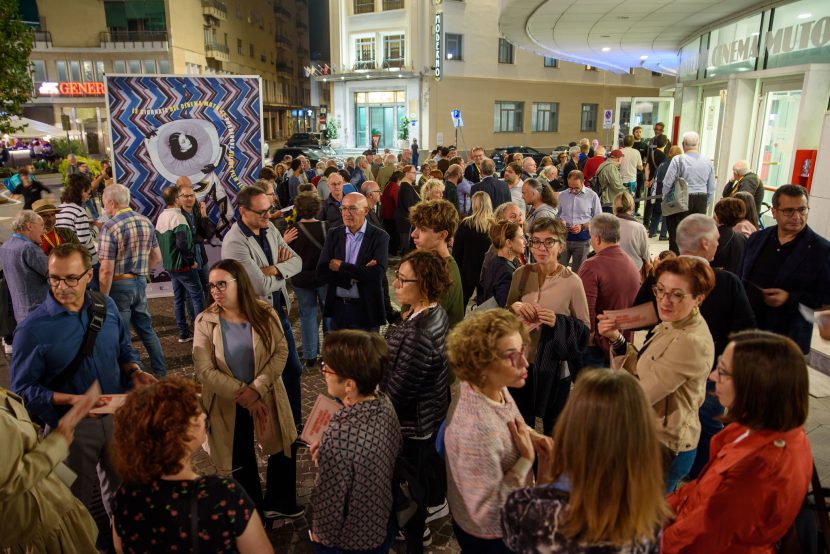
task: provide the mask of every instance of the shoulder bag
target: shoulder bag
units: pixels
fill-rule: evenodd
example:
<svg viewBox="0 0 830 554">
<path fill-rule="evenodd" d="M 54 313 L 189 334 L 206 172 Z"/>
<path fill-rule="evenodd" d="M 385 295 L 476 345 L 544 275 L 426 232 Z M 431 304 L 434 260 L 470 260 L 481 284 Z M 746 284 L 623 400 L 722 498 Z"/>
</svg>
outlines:
<svg viewBox="0 0 830 554">
<path fill-rule="evenodd" d="M 689 198 L 688 191 L 688 185 L 682 173 L 683 165 L 683 157 L 678 159 L 678 174 L 675 179 L 673 186 L 668 194 L 664 194 L 661 205 L 662 207 L 662 215 L 668 216 L 688 211 L 688 202 Z"/>
<path fill-rule="evenodd" d="M 75 375 L 85 357 L 90 356 L 93 352 L 97 336 L 105 321 L 107 313 L 106 308 L 107 304 L 106 300 L 107 296 L 99 292 L 90 290 L 88 293 L 90 295 L 91 301 L 87 309 L 89 318 L 89 323 L 81 346 L 77 353 L 70 363 L 56 376 L 47 384 L 47 388 L 54 390 L 61 388 Z"/>
</svg>

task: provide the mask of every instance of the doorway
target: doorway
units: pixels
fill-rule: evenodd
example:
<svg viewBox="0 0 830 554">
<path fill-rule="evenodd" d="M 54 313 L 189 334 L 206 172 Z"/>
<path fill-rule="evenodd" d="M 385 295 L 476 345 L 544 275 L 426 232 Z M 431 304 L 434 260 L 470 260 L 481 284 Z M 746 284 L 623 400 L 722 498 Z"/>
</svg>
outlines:
<svg viewBox="0 0 830 554">
<path fill-rule="evenodd" d="M 375 92 L 355 93 L 355 148 L 371 147 L 373 134 L 380 134 L 379 148 L 395 148 L 399 125 L 406 113 L 404 104 L 405 96 L 404 91 L 379 91 Z"/>
<path fill-rule="evenodd" d="M 759 100 L 760 104 L 758 112 L 759 116 L 756 145 L 753 155 L 753 166 L 766 187 L 776 189 L 782 185 L 789 183 L 794 158 L 795 144 L 795 132 L 801 97 L 801 90 L 791 86 L 793 85 L 763 85 Z M 765 202 L 770 203 L 773 190 L 766 190 Z"/>
<path fill-rule="evenodd" d="M 720 143 L 724 117 L 727 91 L 724 89 L 710 92 L 705 90 L 702 104 L 701 119 L 698 129 L 701 129 L 700 136 L 700 153 L 714 162 L 714 167 L 719 167 L 716 158 Z"/>
</svg>

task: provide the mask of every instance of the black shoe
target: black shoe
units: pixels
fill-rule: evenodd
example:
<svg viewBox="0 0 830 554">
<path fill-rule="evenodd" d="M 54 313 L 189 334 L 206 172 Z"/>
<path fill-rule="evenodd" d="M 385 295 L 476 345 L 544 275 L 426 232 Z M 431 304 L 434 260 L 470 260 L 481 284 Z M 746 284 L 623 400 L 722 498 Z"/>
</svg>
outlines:
<svg viewBox="0 0 830 554">
<path fill-rule="evenodd" d="M 649 239 L 654 238 L 658 236 L 658 233 L 650 233 L 648 236 Z"/>
<path fill-rule="evenodd" d="M 312 368 L 317 365 L 319 360 L 318 358 L 313 358 L 315 359 L 308 359 L 304 360 L 305 366 L 308 369 Z"/>
</svg>

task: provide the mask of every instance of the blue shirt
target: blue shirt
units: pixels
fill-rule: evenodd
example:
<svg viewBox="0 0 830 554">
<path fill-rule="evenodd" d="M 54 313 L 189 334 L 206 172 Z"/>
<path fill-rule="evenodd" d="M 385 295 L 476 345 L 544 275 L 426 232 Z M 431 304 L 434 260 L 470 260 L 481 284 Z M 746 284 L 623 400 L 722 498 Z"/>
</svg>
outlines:
<svg viewBox="0 0 830 554">
<path fill-rule="evenodd" d="M 344 226 L 346 237 L 346 253 L 344 262 L 352 264 L 356 264 L 358 255 L 368 224 L 368 220 L 364 220 L 364 223 L 356 233 L 352 233 L 348 226 Z M 340 287 L 336 287 L 336 295 L 341 297 L 350 298 L 359 298 L 359 294 L 356 283 L 353 280 L 351 288 L 347 289 Z"/>
<path fill-rule="evenodd" d="M 49 293 L 49 285 L 47 280 L 48 268 L 48 259 L 39 246 L 25 236 L 15 232 L 0 248 L 0 261 L 9 289 L 15 317 L 18 323 L 22 322 L 37 306 L 41 304 Z"/>
<path fill-rule="evenodd" d="M 220 316 L 220 326 L 225 354 L 225 359 L 235 378 L 245 383 L 251 383 L 254 378 L 254 350 L 251 324 L 247 322 L 239 323 L 231 323 Z"/>
<path fill-rule="evenodd" d="M 564 190 L 559 193 L 559 198 L 558 217 L 564 221 L 566 225 L 585 224 L 590 223 L 591 219 L 602 212 L 601 205 L 599 198 L 595 192 L 583 186 L 582 190 L 577 194 L 572 194 L 569 189 Z"/>
<path fill-rule="evenodd" d="M 103 325 L 97 337 L 92 355 L 83 358 L 74 376 L 64 385 L 54 391 L 46 387 L 74 358 L 81 346 L 89 321 L 88 307 L 90 300 L 88 295 L 83 308 L 78 312 L 70 312 L 49 294 L 44 302 L 37 308 L 17 327 L 14 337 L 11 367 L 11 390 L 22 397 L 30 413 L 37 415 L 50 426 L 56 426 L 61 416 L 68 411 L 68 406 L 56 406 L 52 404 L 53 392 L 83 394 L 97 379 L 104 394 L 124 394 L 132 384 L 122 375 L 120 364 L 140 361 L 138 354 L 132 347 L 129 329 L 124 323 L 113 300 L 107 296 L 107 314 Z"/>
<path fill-rule="evenodd" d="M 713 165 L 710 159 L 704 157 L 697 151 L 690 151 L 683 155 L 672 158 L 663 180 L 663 197 L 667 195 L 672 188 L 678 176 L 683 176 L 686 181 L 689 194 L 707 194 L 709 203 L 714 200 L 715 188 L 715 181 Z"/>
</svg>

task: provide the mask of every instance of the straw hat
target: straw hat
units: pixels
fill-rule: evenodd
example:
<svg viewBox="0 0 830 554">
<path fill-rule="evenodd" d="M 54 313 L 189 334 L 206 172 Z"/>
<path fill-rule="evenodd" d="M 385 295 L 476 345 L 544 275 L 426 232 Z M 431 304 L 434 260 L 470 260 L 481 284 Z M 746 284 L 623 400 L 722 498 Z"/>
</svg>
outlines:
<svg viewBox="0 0 830 554">
<path fill-rule="evenodd" d="M 39 214 L 50 213 L 54 213 L 60 210 L 52 204 L 49 200 L 42 199 L 35 201 L 32 205 L 33 211 Z"/>
</svg>

